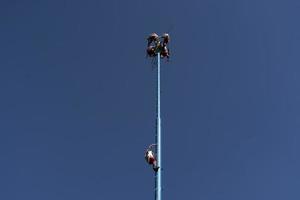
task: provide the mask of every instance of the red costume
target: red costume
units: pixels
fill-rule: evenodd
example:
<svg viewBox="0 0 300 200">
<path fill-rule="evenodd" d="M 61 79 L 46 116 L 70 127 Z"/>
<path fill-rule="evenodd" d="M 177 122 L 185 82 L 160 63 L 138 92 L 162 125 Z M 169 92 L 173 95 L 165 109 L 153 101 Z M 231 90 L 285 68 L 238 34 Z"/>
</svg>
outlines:
<svg viewBox="0 0 300 200">
<path fill-rule="evenodd" d="M 148 164 L 152 165 L 153 166 L 153 170 L 156 172 L 158 171 L 159 167 L 157 165 L 157 161 L 154 154 L 151 150 L 147 150 L 145 154 L 145 158 Z"/>
</svg>

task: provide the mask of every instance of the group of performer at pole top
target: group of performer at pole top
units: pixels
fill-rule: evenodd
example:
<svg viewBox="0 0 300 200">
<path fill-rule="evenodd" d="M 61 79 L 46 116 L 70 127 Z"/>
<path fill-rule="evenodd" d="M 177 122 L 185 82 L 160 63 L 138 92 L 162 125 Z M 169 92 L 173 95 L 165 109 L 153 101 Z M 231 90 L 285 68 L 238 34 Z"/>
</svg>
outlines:
<svg viewBox="0 0 300 200">
<path fill-rule="evenodd" d="M 169 59 L 170 56 L 168 47 L 167 46 L 170 40 L 170 38 L 169 34 L 165 33 L 160 37 L 155 33 L 153 33 L 149 35 L 147 39 L 148 43 L 147 50 L 147 54 L 149 57 L 153 57 L 157 56 L 158 53 L 160 53 L 160 57 Z M 162 38 L 162 41 L 160 41 L 160 38 Z"/>
</svg>

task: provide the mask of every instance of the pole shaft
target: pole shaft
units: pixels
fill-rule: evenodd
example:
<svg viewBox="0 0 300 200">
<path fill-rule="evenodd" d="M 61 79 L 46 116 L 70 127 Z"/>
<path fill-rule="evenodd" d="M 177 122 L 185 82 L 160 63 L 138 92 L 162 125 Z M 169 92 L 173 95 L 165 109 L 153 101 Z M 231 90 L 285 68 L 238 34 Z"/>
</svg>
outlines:
<svg viewBox="0 0 300 200">
<path fill-rule="evenodd" d="M 155 192 L 155 199 L 157 200 L 161 200 L 162 187 L 161 184 L 161 172 L 162 168 L 161 155 L 161 127 L 160 100 L 160 69 L 160 53 L 158 53 L 157 58 L 157 120 L 156 141 L 157 147 L 156 145 L 157 159 L 157 165 L 160 167 L 155 177 L 155 187 L 156 185 Z"/>
</svg>

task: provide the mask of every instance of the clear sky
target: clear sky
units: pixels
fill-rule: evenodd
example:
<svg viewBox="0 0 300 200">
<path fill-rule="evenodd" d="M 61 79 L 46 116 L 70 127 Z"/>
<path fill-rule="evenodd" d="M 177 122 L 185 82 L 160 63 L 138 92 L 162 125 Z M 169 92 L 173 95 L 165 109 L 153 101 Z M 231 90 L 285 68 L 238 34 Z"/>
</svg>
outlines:
<svg viewBox="0 0 300 200">
<path fill-rule="evenodd" d="M 0 8 L 0 200 L 111 200 L 121 199 L 132 200 L 154 200 L 154 175 L 151 167 L 146 164 L 143 156 L 146 147 L 154 142 L 155 126 L 155 70 L 145 57 L 146 37 L 151 32 L 162 33 L 171 29 L 171 62 L 162 61 L 162 96 L 163 174 L 164 200 L 300 200 L 300 144 L 300 48 L 300 2 L 296 0 L 188 0 L 184 1 L 106 0 L 57 0 L 41 1 L 1 0 Z"/>
</svg>

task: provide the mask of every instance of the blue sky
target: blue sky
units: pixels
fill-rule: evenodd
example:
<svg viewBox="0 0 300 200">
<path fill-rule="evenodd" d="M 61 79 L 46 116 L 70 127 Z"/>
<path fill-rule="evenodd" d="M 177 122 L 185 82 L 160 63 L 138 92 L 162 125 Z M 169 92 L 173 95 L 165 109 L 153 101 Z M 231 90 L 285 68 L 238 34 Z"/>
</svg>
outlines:
<svg viewBox="0 0 300 200">
<path fill-rule="evenodd" d="M 299 157 L 300 121 L 300 59 L 299 55 L 300 37 L 299 15 L 300 2 L 291 0 L 284 1 L 274 0 L 224 0 L 150 1 L 139 0 L 119 1 L 115 0 L 65 1 L 15 1 L 1 0 L 0 5 L 0 172 L 0 199 L 11 200 L 28 200 L 139 199 L 150 200 L 154 198 L 154 175 L 152 169 L 145 162 L 143 156 L 146 147 L 154 141 L 155 127 L 155 70 L 145 56 L 146 36 L 152 32 L 162 33 L 171 29 L 171 62 L 162 62 L 162 124 L 164 169 L 163 173 L 164 199 L 247 200 L 296 200 L 300 198 L 300 162 Z"/>
</svg>

